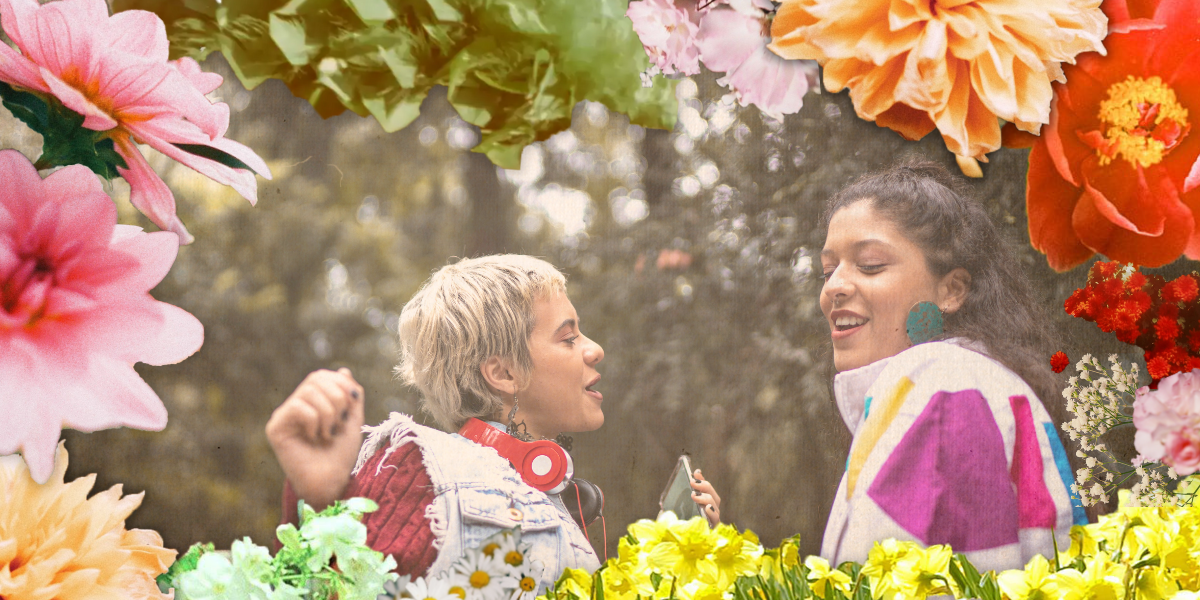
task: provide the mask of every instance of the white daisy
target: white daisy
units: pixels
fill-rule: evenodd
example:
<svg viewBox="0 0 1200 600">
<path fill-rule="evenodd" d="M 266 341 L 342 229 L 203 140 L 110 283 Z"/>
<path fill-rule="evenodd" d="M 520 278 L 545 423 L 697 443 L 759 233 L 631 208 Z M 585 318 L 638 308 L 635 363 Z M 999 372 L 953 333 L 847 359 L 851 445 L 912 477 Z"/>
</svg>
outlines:
<svg viewBox="0 0 1200 600">
<path fill-rule="evenodd" d="M 486 556 L 481 552 L 469 552 L 453 565 L 451 581 L 466 591 L 466 600 L 503 600 L 506 593 L 516 587 L 517 582 L 509 575 L 503 562 Z"/>
<path fill-rule="evenodd" d="M 511 600 L 532 600 L 537 596 L 540 579 L 545 571 L 539 562 L 525 560 L 521 566 L 512 568 L 511 574 L 516 583 L 516 588 L 510 596 Z"/>
<path fill-rule="evenodd" d="M 461 597 L 451 591 L 452 584 L 449 578 L 442 577 L 428 579 L 422 578 L 418 578 L 414 581 L 407 584 L 406 589 L 407 595 L 414 600 L 461 600 Z"/>
<path fill-rule="evenodd" d="M 521 543 L 519 535 L 506 530 L 489 537 L 480 547 L 480 552 L 490 558 L 503 564 L 510 576 L 517 577 L 517 572 L 526 562 L 526 555 L 530 547 L 529 543 Z"/>
</svg>

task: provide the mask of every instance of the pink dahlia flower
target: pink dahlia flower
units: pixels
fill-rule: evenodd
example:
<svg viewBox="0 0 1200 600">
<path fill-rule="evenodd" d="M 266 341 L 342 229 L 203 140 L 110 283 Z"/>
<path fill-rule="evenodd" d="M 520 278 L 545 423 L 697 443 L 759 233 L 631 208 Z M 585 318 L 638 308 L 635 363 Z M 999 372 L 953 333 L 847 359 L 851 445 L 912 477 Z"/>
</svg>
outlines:
<svg viewBox="0 0 1200 600">
<path fill-rule="evenodd" d="M 167 423 L 167 413 L 160 399 L 132 368 L 135 362 L 159 365 L 180 362 L 201 347 L 204 329 L 196 318 L 179 308 L 153 299 L 148 292 L 164 278 L 178 253 L 178 237 L 170 232 L 145 233 L 135 226 L 117 225 L 116 206 L 103 191 L 99 179 L 83 165 L 70 165 L 41 180 L 33 164 L 13 149 L 0 152 L 0 296 L 0 455 L 21 450 L 35 480 L 45 482 L 52 472 L 61 427 L 87 431 L 123 426 L 160 431 Z"/>
<path fill-rule="evenodd" d="M 1157 390 L 1151 391 L 1146 388 L 1139 389 L 1134 404 L 1133 422 L 1137 430 L 1135 437 L 1135 447 L 1146 460 L 1161 461 L 1171 466 L 1172 453 L 1179 454 L 1178 458 L 1187 462 L 1191 460 L 1181 454 L 1190 446 L 1186 440 L 1196 440 L 1200 433 L 1200 371 L 1176 373 L 1161 380 Z M 1176 471 L 1182 473 L 1177 466 Z"/>
<path fill-rule="evenodd" d="M 168 43 L 164 22 L 152 12 L 133 10 L 110 16 L 105 0 L 61 0 L 40 5 L 37 0 L 0 0 L 0 25 L 19 51 L 0 43 L 0 80 L 57 98 L 66 107 L 84 116 L 84 128 L 108 132 L 128 167 L 117 171 L 131 186 L 131 202 L 161 228 L 177 233 L 181 244 L 193 239 L 176 215 L 173 195 L 138 150 L 136 143 L 148 145 L 200 173 L 234 189 L 253 204 L 256 200 L 255 172 L 270 179 L 268 166 L 246 146 L 224 138 L 230 116 L 227 104 L 210 102 L 205 96 L 222 84 L 221 76 L 203 72 L 190 57 L 168 62 Z M 217 156 L 214 150 L 240 161 L 240 166 L 230 166 L 201 155 Z"/>
<path fill-rule="evenodd" d="M 651 71 L 657 71 L 667 75 L 694 75 L 700 72 L 699 57 L 695 42 L 698 25 L 692 21 L 687 10 L 678 7 L 670 0 L 639 0 L 629 4 L 626 15 L 633 22 L 633 27 L 652 63 Z"/>
<path fill-rule="evenodd" d="M 732 90 L 741 106 L 753 105 L 779 121 L 784 114 L 794 114 L 802 108 L 804 95 L 817 84 L 818 67 L 815 61 L 785 59 L 768 50 L 770 40 L 768 16 L 760 3 L 753 0 L 734 0 L 727 5 L 717 6 L 704 12 L 696 40 L 702 62 L 709 70 L 726 73 L 717 83 Z"/>
</svg>

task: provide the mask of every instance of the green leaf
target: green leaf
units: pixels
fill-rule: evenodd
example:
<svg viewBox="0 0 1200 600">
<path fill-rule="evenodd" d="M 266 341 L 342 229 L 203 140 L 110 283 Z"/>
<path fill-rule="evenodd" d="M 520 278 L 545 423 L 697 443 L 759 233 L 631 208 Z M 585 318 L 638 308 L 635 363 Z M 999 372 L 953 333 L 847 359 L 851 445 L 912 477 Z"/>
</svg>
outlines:
<svg viewBox="0 0 1200 600">
<path fill-rule="evenodd" d="M 253 169 L 248 165 L 232 155 L 213 147 L 199 144 L 182 144 L 176 143 L 171 145 L 191 154 L 217 162 L 225 166 L 235 169 L 241 169 L 253 172 Z"/>
<path fill-rule="evenodd" d="M 521 160 L 521 155 L 525 145 L 524 143 L 519 145 L 513 145 L 497 146 L 483 153 L 496 165 L 505 169 L 516 170 L 520 168 Z"/>
<path fill-rule="evenodd" d="M 378 121 L 385 132 L 391 133 L 404 128 L 419 116 L 421 102 L 419 98 L 415 100 L 410 99 L 390 104 L 381 97 L 363 98 L 363 104 Z"/>
<path fill-rule="evenodd" d="M 303 22 L 294 18 L 290 18 L 276 14 L 271 14 L 269 18 L 271 38 L 287 59 L 290 64 L 297 66 L 305 66 L 311 60 L 313 48 L 306 43 L 306 34 Z"/>
<path fill-rule="evenodd" d="M 415 86 L 415 80 L 418 70 L 418 65 L 408 47 L 394 46 L 387 48 L 380 46 L 378 50 L 380 55 L 400 86 L 408 90 Z"/>
<path fill-rule="evenodd" d="M 663 579 L 662 575 L 656 572 L 652 572 L 650 575 L 650 579 L 653 587 L 656 591 L 659 587 Z"/>
<path fill-rule="evenodd" d="M 358 17 L 366 24 L 372 24 L 385 22 L 396 18 L 396 15 L 388 4 L 386 0 L 344 0 L 350 6 Z"/>
<path fill-rule="evenodd" d="M 463 18 L 462 14 L 445 0 L 426 0 L 429 6 L 438 20 L 445 22 L 461 22 Z"/>
<path fill-rule="evenodd" d="M 45 131 L 48 125 L 48 104 L 35 94 L 18 90 L 6 83 L 0 81 L 0 96 L 4 107 L 33 130 L 41 133 Z"/>
</svg>

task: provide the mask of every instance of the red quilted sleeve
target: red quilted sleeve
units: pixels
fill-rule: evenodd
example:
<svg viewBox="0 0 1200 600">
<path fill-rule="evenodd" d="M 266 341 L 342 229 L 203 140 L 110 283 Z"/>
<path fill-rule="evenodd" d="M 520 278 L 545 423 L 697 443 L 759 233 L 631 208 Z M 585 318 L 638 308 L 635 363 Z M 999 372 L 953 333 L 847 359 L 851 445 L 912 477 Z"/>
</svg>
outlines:
<svg viewBox="0 0 1200 600">
<path fill-rule="evenodd" d="M 424 512 L 435 498 L 433 487 L 422 463 L 421 451 L 417 444 L 409 442 L 398 447 L 385 459 L 386 447 L 379 450 L 364 465 L 348 486 L 343 498 L 366 497 L 380 505 L 377 511 L 364 515 L 363 521 L 368 530 L 367 544 L 373 549 L 393 556 L 398 565 L 395 571 L 402 575 L 423 576 L 437 557 L 437 550 L 433 547 L 434 535 Z M 285 483 L 283 498 L 283 522 L 298 523 L 297 499 L 289 481 Z"/>
</svg>

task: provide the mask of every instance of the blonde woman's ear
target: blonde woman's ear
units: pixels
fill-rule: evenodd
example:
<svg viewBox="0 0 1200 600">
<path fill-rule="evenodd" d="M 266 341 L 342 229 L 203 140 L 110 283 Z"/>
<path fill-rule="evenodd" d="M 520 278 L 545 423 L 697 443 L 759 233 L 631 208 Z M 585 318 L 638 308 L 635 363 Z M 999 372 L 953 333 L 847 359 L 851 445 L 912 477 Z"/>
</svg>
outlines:
<svg viewBox="0 0 1200 600">
<path fill-rule="evenodd" d="M 480 364 L 480 372 L 484 379 L 491 388 L 502 394 L 511 396 L 518 391 L 518 382 L 512 370 L 504 360 L 497 356 L 492 356 Z"/>
</svg>

